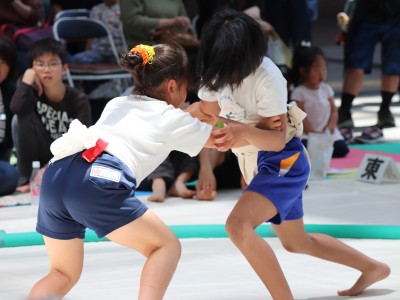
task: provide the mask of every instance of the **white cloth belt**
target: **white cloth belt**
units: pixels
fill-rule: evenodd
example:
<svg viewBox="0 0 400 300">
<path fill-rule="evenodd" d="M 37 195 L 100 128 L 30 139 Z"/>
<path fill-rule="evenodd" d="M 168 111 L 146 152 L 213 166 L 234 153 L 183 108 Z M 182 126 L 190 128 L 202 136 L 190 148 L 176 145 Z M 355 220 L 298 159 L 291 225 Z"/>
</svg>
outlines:
<svg viewBox="0 0 400 300">
<path fill-rule="evenodd" d="M 98 137 L 94 135 L 92 131 L 91 131 L 77 119 L 76 119 L 71 122 L 68 132 L 61 137 L 56 140 L 51 144 L 50 149 L 54 156 L 51 160 L 51 162 L 54 162 L 65 157 L 72 155 L 86 149 L 93 147 L 96 143 Z"/>
</svg>

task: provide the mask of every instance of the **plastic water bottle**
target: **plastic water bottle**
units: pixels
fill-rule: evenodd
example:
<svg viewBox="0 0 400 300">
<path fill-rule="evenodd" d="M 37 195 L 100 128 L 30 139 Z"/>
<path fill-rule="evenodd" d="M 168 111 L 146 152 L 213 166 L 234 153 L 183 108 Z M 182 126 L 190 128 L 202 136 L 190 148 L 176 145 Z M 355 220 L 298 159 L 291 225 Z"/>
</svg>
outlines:
<svg viewBox="0 0 400 300">
<path fill-rule="evenodd" d="M 40 169 L 40 162 L 38 161 L 33 161 L 32 164 L 32 171 L 30 179 L 30 186 L 31 204 L 37 206 L 39 202 L 40 188 L 41 180 L 41 176 L 39 175 Z"/>
</svg>

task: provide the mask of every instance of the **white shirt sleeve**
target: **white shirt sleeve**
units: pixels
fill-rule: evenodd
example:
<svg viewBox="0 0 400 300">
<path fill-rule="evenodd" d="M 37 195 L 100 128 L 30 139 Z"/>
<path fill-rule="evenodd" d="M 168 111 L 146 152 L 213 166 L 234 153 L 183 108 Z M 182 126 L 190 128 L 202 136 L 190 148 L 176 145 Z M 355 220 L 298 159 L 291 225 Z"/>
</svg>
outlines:
<svg viewBox="0 0 400 300">
<path fill-rule="evenodd" d="M 283 114 L 287 112 L 287 90 L 286 81 L 281 74 L 271 74 L 271 76 L 263 75 L 260 81 L 257 85 L 256 95 L 257 101 L 258 113 L 260 116 L 267 117 L 275 116 Z"/>
<path fill-rule="evenodd" d="M 217 102 L 218 100 L 218 92 L 211 91 L 203 87 L 201 88 L 200 88 L 198 92 L 198 96 L 202 101 L 213 102 Z"/>
<path fill-rule="evenodd" d="M 202 122 L 197 119 L 192 117 L 189 113 L 177 110 L 171 110 L 168 117 L 171 119 L 169 128 L 170 136 L 172 140 L 170 144 L 173 149 L 170 151 L 175 150 L 180 151 L 186 153 L 191 156 L 196 156 L 201 150 L 204 146 L 211 134 L 212 126 L 206 123 Z"/>
</svg>

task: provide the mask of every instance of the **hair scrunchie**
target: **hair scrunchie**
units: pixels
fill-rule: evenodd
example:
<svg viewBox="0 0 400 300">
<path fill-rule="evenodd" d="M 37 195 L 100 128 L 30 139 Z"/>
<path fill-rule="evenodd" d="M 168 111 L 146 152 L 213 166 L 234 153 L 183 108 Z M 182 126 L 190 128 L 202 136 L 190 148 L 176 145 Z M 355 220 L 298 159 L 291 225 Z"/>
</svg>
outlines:
<svg viewBox="0 0 400 300">
<path fill-rule="evenodd" d="M 154 48 L 152 46 L 140 44 L 138 45 L 137 45 L 131 49 L 130 49 L 129 53 L 135 53 L 139 54 L 142 58 L 142 65 L 149 64 L 150 64 L 153 62 L 153 58 L 155 54 Z"/>
</svg>

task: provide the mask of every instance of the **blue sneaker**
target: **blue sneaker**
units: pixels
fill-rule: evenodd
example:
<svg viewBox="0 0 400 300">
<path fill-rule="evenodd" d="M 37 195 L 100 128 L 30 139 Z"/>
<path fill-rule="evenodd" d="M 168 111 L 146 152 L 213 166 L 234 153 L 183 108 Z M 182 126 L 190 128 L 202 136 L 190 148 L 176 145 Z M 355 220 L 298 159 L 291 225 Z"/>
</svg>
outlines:
<svg viewBox="0 0 400 300">
<path fill-rule="evenodd" d="M 375 126 L 371 126 L 363 130 L 362 134 L 359 136 L 355 138 L 355 141 L 360 143 L 371 144 L 382 142 L 384 139 L 383 133 L 381 129 L 379 127 Z"/>
</svg>

